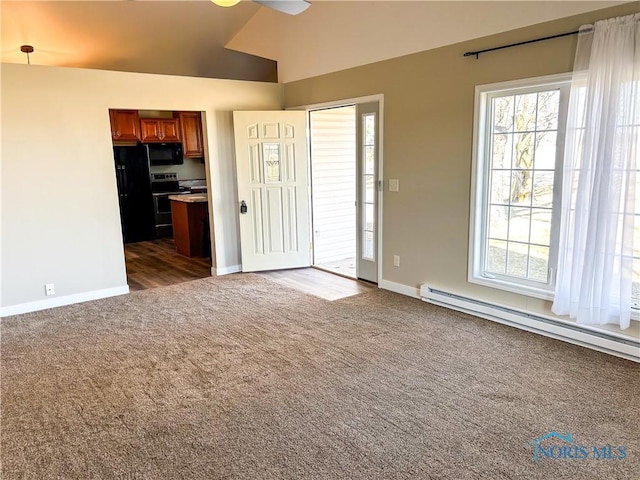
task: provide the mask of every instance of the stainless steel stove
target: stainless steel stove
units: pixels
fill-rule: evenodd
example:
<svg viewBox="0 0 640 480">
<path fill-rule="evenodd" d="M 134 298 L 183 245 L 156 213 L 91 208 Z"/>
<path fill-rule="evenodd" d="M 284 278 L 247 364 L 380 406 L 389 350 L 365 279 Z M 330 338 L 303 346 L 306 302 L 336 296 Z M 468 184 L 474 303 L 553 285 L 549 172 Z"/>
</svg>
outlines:
<svg viewBox="0 0 640 480">
<path fill-rule="evenodd" d="M 171 195 L 178 195 L 191 193 L 188 188 L 180 188 L 176 173 L 151 173 L 151 188 L 153 197 L 155 220 L 156 234 L 156 238 L 169 237 L 173 235 L 171 210 L 171 201 L 167 198 Z"/>
</svg>

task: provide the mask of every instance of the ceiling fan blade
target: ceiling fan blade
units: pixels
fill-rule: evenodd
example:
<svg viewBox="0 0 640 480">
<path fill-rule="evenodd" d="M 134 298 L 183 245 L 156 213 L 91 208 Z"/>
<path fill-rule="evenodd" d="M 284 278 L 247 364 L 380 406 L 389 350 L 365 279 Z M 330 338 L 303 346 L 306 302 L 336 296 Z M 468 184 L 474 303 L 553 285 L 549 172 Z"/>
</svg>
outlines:
<svg viewBox="0 0 640 480">
<path fill-rule="evenodd" d="M 306 0 L 253 0 L 254 2 L 273 9 L 290 15 L 296 15 L 303 12 L 310 6 L 310 2 Z"/>
</svg>

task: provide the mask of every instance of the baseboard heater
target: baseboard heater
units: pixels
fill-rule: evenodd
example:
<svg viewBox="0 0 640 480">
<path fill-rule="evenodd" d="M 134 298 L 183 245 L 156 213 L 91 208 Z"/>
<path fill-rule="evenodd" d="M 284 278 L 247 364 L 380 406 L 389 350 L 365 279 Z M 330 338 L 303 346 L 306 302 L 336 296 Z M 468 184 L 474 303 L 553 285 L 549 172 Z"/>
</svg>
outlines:
<svg viewBox="0 0 640 480">
<path fill-rule="evenodd" d="M 423 301 L 511 326 L 607 353 L 631 360 L 640 363 L 640 339 L 636 340 L 627 336 L 576 324 L 558 319 L 552 318 L 486 302 L 437 289 L 424 283 L 420 288 L 420 296 Z"/>
</svg>

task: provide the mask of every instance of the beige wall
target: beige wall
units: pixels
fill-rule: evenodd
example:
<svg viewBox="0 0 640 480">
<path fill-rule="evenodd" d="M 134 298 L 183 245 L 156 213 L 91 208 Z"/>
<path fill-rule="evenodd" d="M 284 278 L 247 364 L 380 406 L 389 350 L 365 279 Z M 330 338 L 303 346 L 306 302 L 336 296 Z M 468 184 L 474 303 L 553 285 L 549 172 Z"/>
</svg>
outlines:
<svg viewBox="0 0 640 480">
<path fill-rule="evenodd" d="M 382 93 L 384 97 L 384 179 L 400 178 L 400 193 L 388 192 L 385 182 L 383 213 L 383 279 L 414 288 L 424 283 L 455 292 L 516 307 L 549 313 L 549 303 L 468 283 L 467 272 L 474 93 L 475 85 L 567 72 L 572 68 L 576 37 L 567 37 L 482 55 L 479 59 L 462 57 L 464 52 L 575 30 L 581 25 L 601 19 L 640 11 L 640 2 L 571 17 L 518 30 L 296 82 L 285 84 L 285 107 L 299 106 Z M 393 267 L 393 254 L 401 256 L 401 267 Z"/>
<path fill-rule="evenodd" d="M 108 108 L 163 110 L 193 110 L 206 112 L 204 130 L 208 152 L 207 175 L 210 181 L 216 253 L 215 264 L 220 269 L 240 264 L 238 239 L 231 111 L 237 109 L 280 109 L 282 99 L 282 86 L 274 84 L 51 67 L 3 64 L 1 72 L 2 121 L 1 150 L 1 275 L 1 304 L 5 312 L 6 307 L 53 299 L 44 295 L 44 283 L 55 283 L 57 299 L 64 297 L 79 299 L 92 292 L 105 292 L 125 286 L 126 280 L 108 114 Z"/>
</svg>

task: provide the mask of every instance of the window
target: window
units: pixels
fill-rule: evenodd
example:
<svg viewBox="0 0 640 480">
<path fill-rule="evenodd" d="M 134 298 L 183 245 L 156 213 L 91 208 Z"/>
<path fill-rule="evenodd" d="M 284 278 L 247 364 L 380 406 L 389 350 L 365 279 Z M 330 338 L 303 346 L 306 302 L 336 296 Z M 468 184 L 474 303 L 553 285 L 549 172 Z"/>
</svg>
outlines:
<svg viewBox="0 0 640 480">
<path fill-rule="evenodd" d="M 634 208 L 635 224 L 633 232 L 633 243 L 634 247 L 633 252 L 632 289 L 632 308 L 640 309 L 640 198 L 636 196 Z M 640 108 L 636 108 L 634 117 L 627 119 L 626 123 L 624 119 L 618 119 L 619 133 L 620 136 L 627 135 L 628 141 L 628 148 L 635 149 L 635 152 L 640 152 Z M 635 89 L 634 98 L 637 100 L 640 96 L 640 83 L 636 82 L 628 86 L 629 92 L 627 97 L 631 97 L 630 91 Z M 637 163 L 635 172 L 636 192 L 640 192 L 640 162 Z M 621 101 L 623 97 L 621 94 Z"/>
<path fill-rule="evenodd" d="M 557 254 L 557 243 L 561 192 L 563 145 L 570 81 L 570 76 L 564 75 L 476 87 L 476 103 L 474 167 L 469 276 L 469 281 L 543 298 L 552 298 Z"/>
<path fill-rule="evenodd" d="M 362 232 L 362 259 L 367 260 L 375 261 L 375 256 L 374 252 L 375 248 L 374 242 L 375 224 L 375 193 L 376 195 L 375 182 L 376 126 L 376 113 L 368 113 L 362 115 L 363 140 L 362 151 L 362 177 L 363 184 L 362 213 L 362 222 L 361 226 Z"/>
</svg>

